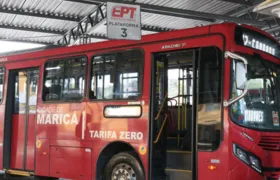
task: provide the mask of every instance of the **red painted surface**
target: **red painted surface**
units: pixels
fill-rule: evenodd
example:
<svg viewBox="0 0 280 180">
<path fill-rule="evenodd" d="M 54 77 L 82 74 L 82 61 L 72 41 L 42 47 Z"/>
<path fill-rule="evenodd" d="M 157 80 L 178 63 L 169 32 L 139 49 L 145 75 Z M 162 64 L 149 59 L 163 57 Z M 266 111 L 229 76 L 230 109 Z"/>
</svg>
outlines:
<svg viewBox="0 0 280 180">
<path fill-rule="evenodd" d="M 51 177 L 61 177 L 74 179 L 81 180 L 87 180 L 91 178 L 91 149 L 89 148 L 81 148 L 63 147 L 51 146 L 50 151 L 51 155 L 50 156 L 50 166 L 56 168 L 51 168 L 50 173 Z"/>
<path fill-rule="evenodd" d="M 40 148 L 36 148 L 36 154 L 35 158 L 36 166 L 36 175 L 42 176 L 47 175 L 49 175 L 50 161 L 49 151 L 50 147 L 49 140 L 45 139 L 40 139 L 41 144 Z M 38 164 L 39 163 L 41 164 Z"/>
<path fill-rule="evenodd" d="M 26 169 L 32 171 L 34 171 L 35 147 L 35 132 L 36 118 L 36 114 L 29 114 L 28 117 L 28 127 L 27 142 L 26 159 Z"/>
<path fill-rule="evenodd" d="M 191 48 L 214 45 L 223 50 L 253 54 L 256 50 L 235 45 L 233 41 L 234 24 L 219 24 L 211 26 L 193 28 L 189 29 L 144 36 L 141 41 L 121 41 L 117 40 L 86 45 L 68 47 L 48 50 L 39 52 L 10 56 L 5 64 L 6 72 L 12 69 L 36 67 L 40 67 L 40 73 L 38 95 L 38 109 L 50 108 L 54 108 L 56 112 L 47 112 L 46 114 L 53 114 L 58 112 L 62 114 L 76 115 L 77 119 L 77 124 L 31 124 L 38 120 L 38 117 L 31 117 L 29 121 L 28 156 L 26 164 L 28 169 L 32 170 L 34 165 L 32 156 L 33 152 L 32 148 L 34 143 L 32 139 L 32 134 L 36 129 L 36 139 L 39 144 L 35 151 L 35 174 L 43 176 L 47 176 L 64 177 L 72 179 L 96 179 L 96 164 L 100 154 L 104 148 L 112 142 L 121 141 L 129 144 L 138 152 L 140 145 L 145 145 L 149 151 L 149 112 L 151 69 L 150 64 L 152 53 L 169 50 L 170 49 L 162 49 L 162 45 L 182 44 L 186 44 L 182 47 L 176 48 L 170 50 L 177 50 L 187 48 Z M 52 59 L 77 55 L 88 55 L 89 63 L 92 56 L 96 54 L 131 48 L 137 48 L 141 47 L 145 51 L 144 74 L 144 79 L 142 95 L 139 101 L 144 101 L 143 110 L 143 115 L 139 118 L 122 118 L 108 119 L 103 116 L 103 107 L 110 104 L 128 104 L 128 100 L 118 101 L 89 101 L 87 97 L 81 102 L 77 103 L 43 103 L 41 99 L 43 68 L 47 59 Z M 264 167 L 280 168 L 280 154 L 270 151 L 265 151 L 257 146 L 257 140 L 263 135 L 274 136 L 279 136 L 279 133 L 264 133 L 246 129 L 232 123 L 229 116 L 228 108 L 224 108 L 223 117 L 223 140 L 217 150 L 213 152 L 198 152 L 199 174 L 199 180 L 210 179 L 263 179 L 263 177 L 247 166 L 234 156 L 232 152 L 232 143 L 237 142 L 241 146 L 252 152 L 256 155 L 261 158 Z M 19 143 L 12 144 L 12 158 L 15 154 L 16 160 L 11 158 L 11 168 L 22 168 L 23 163 L 20 159 L 22 155 L 22 145 L 20 142 L 23 132 L 19 127 L 23 127 L 18 116 L 14 116 L 13 121 L 13 133 L 12 140 Z M 224 99 L 229 99 L 230 87 L 230 60 L 225 58 L 224 75 Z M 115 131 L 118 136 L 115 138 L 92 138 L 90 131 L 99 131 L 97 130 Z M 125 131 L 143 132 L 143 139 L 139 140 L 134 140 L 121 138 L 120 133 Z M 143 155 L 139 155 L 146 173 L 148 174 L 149 153 Z M 214 171 L 208 170 L 208 166 L 211 165 L 211 159 L 219 159 L 220 163 Z M 265 53 L 259 52 L 263 58 L 279 64 L 279 60 Z M 242 136 L 240 132 L 245 132 L 256 140 L 252 142 Z M 0 111 L 0 117 L 3 116 L 5 102 L 5 98 Z M 85 129 L 82 133 L 83 114 L 86 116 L 85 121 Z M 92 149 L 91 153 L 87 153 L 83 150 L 87 148 Z M 3 128 L 0 126 L 0 136 L 3 137 Z M 3 125 L 4 118 L 0 118 L 0 125 Z M 265 172 L 265 175 L 272 176 L 270 172 Z M 208 35 L 213 32 L 216 35 Z M 0 152 L 0 160 L 3 158 Z M 40 115 L 44 113 L 38 111 Z M 2 153 L 2 145 L 0 151 Z"/>
<path fill-rule="evenodd" d="M 227 178 L 225 179 L 232 180 L 241 180 L 245 179 L 252 180 L 264 180 L 264 177 L 261 175 L 253 171 L 252 170 L 252 169 L 244 164 L 245 163 L 238 162 L 238 166 L 237 164 L 229 173 Z"/>
<path fill-rule="evenodd" d="M 13 116 L 12 129 L 13 133 L 12 134 L 11 155 L 11 168 L 16 169 L 23 169 L 24 162 L 24 144 L 25 124 L 26 118 L 25 114 L 14 114 Z"/>
</svg>

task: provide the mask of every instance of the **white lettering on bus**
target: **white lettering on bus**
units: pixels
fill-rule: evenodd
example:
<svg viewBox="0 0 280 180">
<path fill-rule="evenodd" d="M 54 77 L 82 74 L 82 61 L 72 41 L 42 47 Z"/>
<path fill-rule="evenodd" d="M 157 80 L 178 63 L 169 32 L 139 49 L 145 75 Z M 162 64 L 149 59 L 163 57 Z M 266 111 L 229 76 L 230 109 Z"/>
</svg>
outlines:
<svg viewBox="0 0 280 180">
<path fill-rule="evenodd" d="M 90 136 L 91 138 L 95 138 L 110 139 L 115 139 L 117 138 L 116 133 L 115 131 L 97 131 L 91 130 L 88 132 L 90 132 Z"/>
<path fill-rule="evenodd" d="M 58 107 L 53 106 L 49 107 L 38 107 L 37 109 L 37 113 L 43 114 L 47 113 L 49 114 L 53 114 L 57 113 L 59 114 L 63 114 L 64 111 L 63 107 Z"/>
<path fill-rule="evenodd" d="M 108 139 L 116 139 L 117 137 L 117 133 L 114 131 L 100 131 L 90 130 L 90 136 L 91 138 Z M 142 140 L 143 138 L 143 133 L 141 132 L 134 132 L 124 131 L 120 131 L 118 137 L 118 139 L 127 140 Z"/>
<path fill-rule="evenodd" d="M 73 115 L 67 114 L 37 114 L 37 124 L 56 124 L 77 125 L 78 123 L 78 119 L 76 113 L 71 114 Z"/>
<path fill-rule="evenodd" d="M 182 47 L 186 45 L 186 43 L 180 43 L 176 44 L 172 44 L 164 45 L 163 44 L 162 49 L 167 49 L 178 48 Z"/>
</svg>

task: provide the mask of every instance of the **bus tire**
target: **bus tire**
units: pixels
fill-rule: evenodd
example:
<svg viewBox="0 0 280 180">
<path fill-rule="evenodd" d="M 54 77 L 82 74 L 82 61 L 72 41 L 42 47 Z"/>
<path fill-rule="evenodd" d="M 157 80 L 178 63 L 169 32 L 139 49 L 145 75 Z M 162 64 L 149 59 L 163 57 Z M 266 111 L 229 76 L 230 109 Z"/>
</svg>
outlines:
<svg viewBox="0 0 280 180">
<path fill-rule="evenodd" d="M 144 172 L 140 163 L 131 153 L 126 152 L 122 152 L 115 155 L 110 159 L 106 165 L 104 172 L 104 174 L 105 180 L 107 180 L 120 179 L 117 177 L 124 177 L 124 179 L 132 179 L 128 176 L 136 177 L 136 180 L 145 180 L 145 177 Z"/>
</svg>

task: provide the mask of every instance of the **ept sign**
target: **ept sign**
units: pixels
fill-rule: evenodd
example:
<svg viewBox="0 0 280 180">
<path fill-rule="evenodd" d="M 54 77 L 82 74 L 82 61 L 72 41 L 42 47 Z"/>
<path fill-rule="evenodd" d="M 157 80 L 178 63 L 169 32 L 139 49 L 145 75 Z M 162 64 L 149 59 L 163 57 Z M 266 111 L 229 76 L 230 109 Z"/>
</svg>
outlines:
<svg viewBox="0 0 280 180">
<path fill-rule="evenodd" d="M 113 39 L 122 39 L 137 40 L 141 40 L 141 20 L 140 6 L 127 4 L 114 3 L 108 2 L 107 5 L 107 34 L 108 38 Z"/>
<path fill-rule="evenodd" d="M 131 7 L 119 6 L 115 6 L 112 11 L 112 18 L 118 18 L 133 19 L 135 18 L 135 12 L 137 8 Z"/>
</svg>

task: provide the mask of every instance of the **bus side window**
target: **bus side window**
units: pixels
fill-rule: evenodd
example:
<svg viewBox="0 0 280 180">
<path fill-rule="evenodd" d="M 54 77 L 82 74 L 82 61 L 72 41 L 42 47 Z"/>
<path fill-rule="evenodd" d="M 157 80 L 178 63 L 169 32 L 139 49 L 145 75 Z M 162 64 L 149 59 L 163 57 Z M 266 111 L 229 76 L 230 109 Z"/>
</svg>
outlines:
<svg viewBox="0 0 280 180">
<path fill-rule="evenodd" d="M 216 150 L 219 146 L 220 142 L 221 120 L 221 89 L 222 57 L 222 53 L 218 48 L 214 47 L 206 47 L 201 49 L 200 57 L 199 74 L 199 84 L 198 111 L 198 117 L 197 121 L 198 125 L 198 148 L 202 150 Z"/>
<path fill-rule="evenodd" d="M 52 60 L 47 62 L 45 68 L 44 74 L 43 99 L 45 101 L 78 101 L 82 100 L 84 96 L 85 84 L 85 80 L 87 59 L 84 57 L 74 57 L 58 60 Z"/>
<path fill-rule="evenodd" d="M 127 51 L 120 51 L 108 54 L 100 55 L 93 57 L 91 64 L 91 83 L 89 93 L 89 98 L 92 99 L 135 99 L 139 97 L 141 93 L 142 84 L 143 64 L 143 55 L 142 51 L 138 50 L 131 50 Z"/>
</svg>

